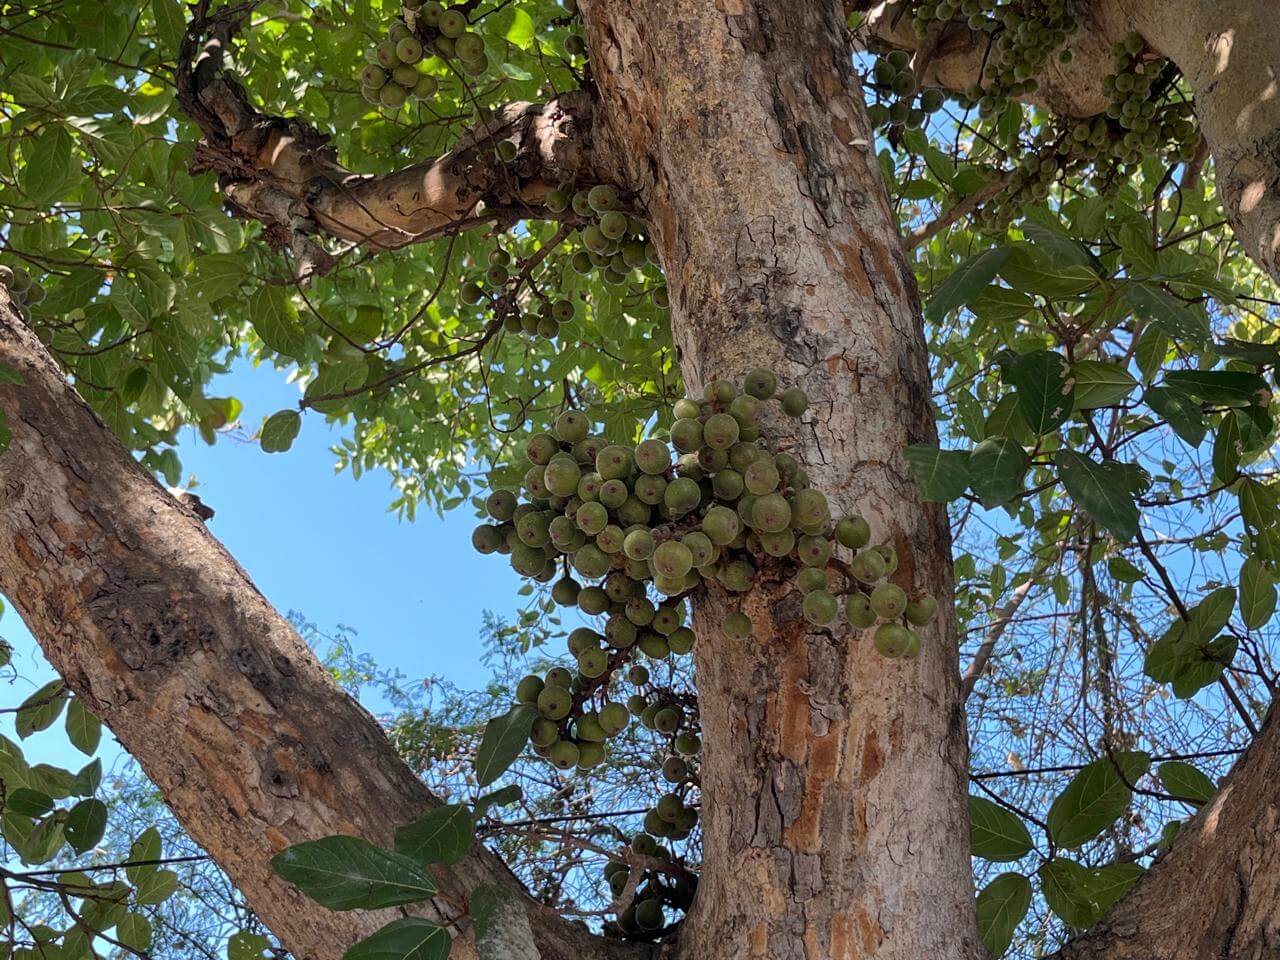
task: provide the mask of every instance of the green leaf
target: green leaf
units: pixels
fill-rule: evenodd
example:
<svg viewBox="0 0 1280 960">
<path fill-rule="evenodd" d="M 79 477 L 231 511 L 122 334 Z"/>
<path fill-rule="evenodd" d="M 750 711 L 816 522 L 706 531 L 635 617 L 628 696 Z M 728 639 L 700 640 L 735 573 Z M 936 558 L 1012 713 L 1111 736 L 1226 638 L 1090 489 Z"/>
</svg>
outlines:
<svg viewBox="0 0 1280 960">
<path fill-rule="evenodd" d="M 15 730 L 22 740 L 34 733 L 46 729 L 56 721 L 68 699 L 68 691 L 62 679 L 55 679 L 41 687 L 19 706 L 15 720 Z"/>
<path fill-rule="evenodd" d="M 287 357 L 300 358 L 304 352 L 306 332 L 297 318 L 296 308 L 289 301 L 282 286 L 266 285 L 260 287 L 250 300 L 250 312 L 254 329 L 267 347 Z"/>
<path fill-rule="evenodd" d="M 1055 430 L 1069 418 L 1074 405 L 1074 385 L 1070 378 L 1070 367 L 1062 356 L 1051 351 L 1039 350 L 1024 354 L 1005 349 L 997 357 L 1002 373 L 1002 379 L 1015 388 L 1020 412 L 1035 437 Z"/>
<path fill-rule="evenodd" d="M 1097 836 L 1127 810 L 1131 796 L 1131 788 L 1146 772 L 1150 764 L 1150 756 L 1142 752 L 1119 752 L 1093 762 L 1077 773 L 1050 807 L 1046 822 L 1051 838 L 1060 846 L 1070 848 L 1078 847 Z"/>
<path fill-rule="evenodd" d="M 1075 382 L 1075 409 L 1090 409 L 1115 405 L 1124 400 L 1137 385 L 1137 381 L 1119 364 L 1093 360 L 1083 360 L 1071 365 L 1070 376 Z"/>
<path fill-rule="evenodd" d="M 1092 269 L 1083 265 L 1055 261 L 1027 244 L 1018 244 L 1013 249 L 1013 253 L 999 270 L 1000 275 L 1015 289 L 1052 300 L 1072 297 L 1098 285 L 1099 279 Z"/>
<path fill-rule="evenodd" d="M 1166 373 L 1164 379 L 1167 385 L 1179 388 L 1185 393 L 1202 402 L 1232 406 L 1247 406 L 1260 401 L 1266 401 L 1270 396 L 1270 391 L 1265 381 L 1259 375 L 1237 371 L 1213 371 L 1196 370 L 1192 371 L 1174 371 Z"/>
<path fill-rule="evenodd" d="M 301 424 L 301 416 L 298 411 L 287 409 L 279 411 L 266 419 L 260 433 L 260 441 L 263 451 L 270 453 L 288 451 L 300 432 Z"/>
<path fill-rule="evenodd" d="M 101 736 L 101 722 L 84 705 L 80 698 L 75 698 L 69 703 L 65 724 L 67 735 L 73 745 L 84 754 L 91 755 L 97 750 Z"/>
<path fill-rule="evenodd" d="M 1138 531 L 1139 512 L 1134 497 L 1144 484 L 1144 475 L 1137 465 L 1114 462 L 1098 463 L 1081 454 L 1068 450 L 1061 450 L 1054 456 L 1061 480 L 1069 494 L 1096 522 L 1124 542 L 1133 539 Z"/>
<path fill-rule="evenodd" d="M 988 799 L 979 796 L 969 795 L 971 855 L 996 862 L 1011 862 L 1021 859 L 1033 849 L 1032 839 L 1025 825 L 1019 817 Z"/>
<path fill-rule="evenodd" d="M 108 809 L 105 803 L 95 798 L 81 800 L 72 808 L 68 815 L 65 828 L 66 838 L 71 847 L 79 854 L 83 854 L 97 845 L 102 839 L 107 825 Z"/>
<path fill-rule="evenodd" d="M 144 952 L 150 949 L 152 942 L 152 929 L 150 921 L 142 914 L 135 911 L 129 911 L 116 924 L 116 939 L 127 948 L 140 953 Z"/>
<path fill-rule="evenodd" d="M 1229 413 L 1222 418 L 1216 435 L 1212 455 L 1213 473 L 1223 484 L 1230 484 L 1238 476 L 1240 459 L 1243 453 L 1239 425 L 1235 416 Z"/>
<path fill-rule="evenodd" d="M 345 952 L 342 960 L 448 960 L 451 948 L 451 937 L 445 929 L 420 918 L 403 918 L 391 922 L 371 936 L 357 943 Z"/>
<path fill-rule="evenodd" d="M 1189 763 L 1178 761 L 1166 761 L 1158 766 L 1158 774 L 1166 792 L 1180 799 L 1200 805 L 1211 800 L 1217 790 L 1210 778 Z"/>
<path fill-rule="evenodd" d="M 1108 559 L 1108 571 L 1111 577 L 1123 583 L 1132 583 L 1141 581 L 1144 577 L 1144 572 L 1126 558 L 1118 556 Z"/>
<path fill-rule="evenodd" d="M 64 127 L 55 124 L 48 127 L 36 137 L 33 148 L 22 174 L 22 183 L 28 202 L 45 203 L 52 201 L 65 191 L 80 174 L 79 165 L 73 159 L 73 145 L 70 135 Z"/>
<path fill-rule="evenodd" d="M 438 887 L 425 868 L 408 857 L 382 849 L 360 838 L 348 836 L 332 836 L 320 840 L 301 843 L 288 848 L 273 858 L 272 865 L 277 875 L 296 886 L 319 904 L 333 910 L 374 909 L 421 901 L 434 895 Z"/>
<path fill-rule="evenodd" d="M 463 804 L 448 804 L 431 811 L 421 818 L 396 830 L 395 838 L 395 851 L 423 863 L 435 863 L 456 864 L 466 857 L 475 839 L 474 820 L 470 810 Z"/>
<path fill-rule="evenodd" d="M 984 944 L 993 958 L 999 958 L 1006 952 L 1012 941 L 1015 930 L 1028 911 L 1032 897 L 1032 887 L 1027 877 L 1016 873 L 1004 873 L 995 878 L 977 896 L 976 905 L 978 928 Z"/>
<path fill-rule="evenodd" d="M 270 947 L 270 941 L 263 935 L 242 930 L 237 932 L 228 938 L 227 949 L 227 960 L 264 960 L 264 956 Z"/>
<path fill-rule="evenodd" d="M 1022 491 L 1024 478 L 1030 463 L 1029 459 L 1019 443 L 1007 437 L 985 439 L 976 446 L 970 455 L 968 466 L 973 490 L 984 506 L 989 508 L 1006 502 Z"/>
<path fill-rule="evenodd" d="M 211 303 L 224 297 L 237 295 L 243 282 L 247 279 L 243 262 L 239 255 L 214 253 L 198 257 L 194 261 L 194 275 L 187 285 L 188 293 L 197 298 Z"/>
<path fill-rule="evenodd" d="M 477 783 L 482 787 L 489 785 L 507 770 L 524 749 L 531 731 L 532 725 L 538 714 L 537 708 L 529 704 L 518 704 L 507 713 L 491 719 L 486 726 L 475 760 Z"/>
<path fill-rule="evenodd" d="M 967 306 L 986 290 L 1013 252 L 1009 247 L 1000 247 L 984 251 L 960 263 L 928 296 L 925 311 L 925 319 L 930 323 L 936 323 L 961 306 Z"/>
<path fill-rule="evenodd" d="M 171 870 L 159 869 L 145 876 L 138 885 L 135 891 L 135 899 L 137 903 L 145 905 L 162 903 L 175 893 L 178 887 L 179 879 L 177 873 Z"/>
<path fill-rule="evenodd" d="M 935 446 L 927 444 L 915 444 L 904 449 L 904 456 L 910 465 L 922 499 L 928 502 L 949 502 L 960 497 L 968 487 L 970 482 L 969 466 L 970 452 L 961 450 L 942 450 Z"/>
<path fill-rule="evenodd" d="M 1276 581 L 1263 563 L 1253 557 L 1248 557 L 1241 566 L 1239 576 L 1239 607 L 1242 620 L 1248 629 L 1258 629 L 1267 623 L 1274 613 L 1277 601 Z"/>
<path fill-rule="evenodd" d="M 1049 909 L 1069 926 L 1079 929 L 1085 929 L 1093 925 L 1102 914 L 1091 888 L 1092 875 L 1088 869 L 1073 861 L 1063 858 L 1056 858 L 1043 864 L 1037 872 L 1041 882 L 1042 894 Z"/>
<path fill-rule="evenodd" d="M 28 817 L 40 817 L 51 811 L 55 804 L 54 799 L 44 792 L 35 789 L 24 787 L 20 787 L 11 791 L 5 798 L 3 809 Z"/>
<path fill-rule="evenodd" d="M 527 12 L 516 8 L 513 12 L 512 22 L 505 34 L 505 38 L 514 45 L 527 50 L 535 39 L 535 25 L 533 20 Z"/>
<path fill-rule="evenodd" d="M 1177 436 L 1193 448 L 1198 447 L 1205 437 L 1207 429 L 1200 405 L 1187 392 L 1169 387 L 1152 387 L 1144 393 L 1143 401 L 1155 412 L 1166 421 Z"/>
<path fill-rule="evenodd" d="M 1156 285 L 1131 279 L 1122 286 L 1121 295 L 1136 314 L 1149 320 L 1171 338 L 1202 346 L 1209 338 L 1209 326 L 1204 317 Z"/>
<path fill-rule="evenodd" d="M 186 28 L 186 18 L 179 0 L 151 0 L 152 10 L 156 21 L 158 34 L 165 50 L 173 55 L 177 52 Z"/>
<path fill-rule="evenodd" d="M 523 790 L 519 784 L 510 784 L 482 796 L 475 801 L 474 808 L 474 817 L 478 820 L 486 815 L 490 807 L 497 806 L 503 806 L 520 801 L 523 796 Z"/>
<path fill-rule="evenodd" d="M 126 875 L 131 883 L 138 885 L 148 876 L 158 871 L 159 866 L 153 862 L 160 859 L 162 851 L 162 841 L 158 830 L 151 826 L 141 833 L 130 846 L 129 861 L 137 864 L 126 867 Z"/>
</svg>

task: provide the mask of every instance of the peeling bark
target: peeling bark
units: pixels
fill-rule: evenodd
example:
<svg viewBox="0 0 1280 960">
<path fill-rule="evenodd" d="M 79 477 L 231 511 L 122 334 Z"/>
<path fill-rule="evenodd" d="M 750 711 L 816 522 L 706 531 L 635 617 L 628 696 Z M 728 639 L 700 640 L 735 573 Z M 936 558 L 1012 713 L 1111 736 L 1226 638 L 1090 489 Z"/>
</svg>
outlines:
<svg viewBox="0 0 1280 960">
<path fill-rule="evenodd" d="M 779 3 L 762 0 L 581 0 L 599 92 L 596 137 L 620 160 L 654 230 L 672 297 L 672 328 L 685 380 L 693 392 L 717 377 L 736 378 L 761 365 L 806 390 L 813 406 L 802 421 L 770 422 L 770 438 L 799 459 L 838 513 L 860 511 L 903 558 L 894 579 L 909 590 L 931 590 L 949 609 L 949 540 L 944 511 L 920 504 L 901 454 L 906 445 L 935 438 L 917 296 L 873 156 L 849 145 L 870 138 L 836 2 Z M 923 656 L 907 663 L 885 660 L 856 630 L 809 628 L 801 621 L 799 593 L 770 570 L 745 603 L 757 628 L 750 641 L 729 641 L 718 627 L 732 600 L 720 594 L 695 603 L 697 681 L 704 745 L 702 772 L 704 847 L 699 891 L 680 943 L 681 955 L 699 958 L 881 958 L 946 960 L 979 956 L 967 850 L 966 759 L 953 626 L 948 619 L 925 630 Z"/>
<path fill-rule="evenodd" d="M 645 950 L 599 940 L 529 900 L 505 865 L 481 847 L 456 867 L 435 869 L 441 896 L 419 909 L 337 913 L 320 907 L 272 875 L 270 857 L 293 843 L 342 833 L 389 845 L 395 829 L 439 803 L 401 760 L 372 716 L 335 684 L 288 622 L 275 611 L 192 511 L 171 496 L 142 469 L 71 387 L 0 288 L 0 364 L 19 371 L 22 385 L 0 385 L 0 403 L 13 434 L 10 448 L 0 456 L 0 591 L 10 598 L 56 669 L 155 782 L 186 830 L 230 876 L 253 910 L 299 960 L 336 960 L 354 942 L 408 911 L 451 926 L 458 938 L 453 957 L 470 960 L 476 956 L 466 913 L 470 893 L 482 884 L 506 888 L 525 911 L 542 958 L 559 960 L 643 955 Z"/>
</svg>

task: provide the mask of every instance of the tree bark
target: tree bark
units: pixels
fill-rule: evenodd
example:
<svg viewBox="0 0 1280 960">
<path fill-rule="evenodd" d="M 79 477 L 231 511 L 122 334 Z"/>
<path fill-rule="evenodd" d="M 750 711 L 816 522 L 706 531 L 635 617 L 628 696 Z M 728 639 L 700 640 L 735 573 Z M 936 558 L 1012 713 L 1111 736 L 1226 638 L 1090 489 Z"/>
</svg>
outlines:
<svg viewBox="0 0 1280 960">
<path fill-rule="evenodd" d="M 713 378 L 739 379 L 751 368 L 765 366 L 808 393 L 812 407 L 802 421 L 769 422 L 771 440 L 797 457 L 839 514 L 860 511 L 902 558 L 894 579 L 909 591 L 928 590 L 951 608 L 949 536 L 944 510 L 920 504 L 901 453 L 908 444 L 936 439 L 917 294 L 872 152 L 850 145 L 871 140 L 838 3 L 754 0 L 581 0 L 599 93 L 596 139 L 620 164 L 656 236 L 671 294 L 673 331 L 686 384 L 695 393 Z M 683 956 L 710 958 L 968 958 L 978 956 L 967 849 L 966 753 L 952 620 L 927 628 L 919 660 L 887 661 L 857 631 L 806 627 L 797 591 L 771 571 L 744 603 L 757 627 L 752 640 L 731 642 L 719 630 L 732 599 L 717 594 L 695 602 L 697 676 L 703 739 L 703 859 L 698 896 L 682 938 Z"/>
<path fill-rule="evenodd" d="M 1082 25 L 1067 43 L 1074 56 L 1068 65 L 1052 59 L 1038 78 L 1040 88 L 1030 100 L 1066 117 L 1089 117 L 1105 111 L 1108 101 L 1099 82 L 1113 70 L 1111 45 L 1136 30 L 1152 50 L 1176 63 L 1194 96 L 1196 115 L 1212 152 L 1220 200 L 1243 250 L 1275 281 L 1280 284 L 1280 22 L 1273 0 L 1235 0 L 1229 4 L 1208 0 L 1089 0 L 1077 9 Z M 924 72 L 924 81 L 959 92 L 980 78 L 989 40 L 958 21 L 945 29 Z M 914 51 L 918 42 L 902 1 L 877 5 L 869 14 L 868 29 L 875 45 Z"/>
<path fill-rule="evenodd" d="M 12 433 L 11 447 L 0 456 L 0 591 L 11 599 L 57 671 L 109 727 L 156 785 L 184 827 L 229 876 L 248 903 L 298 960 L 334 960 L 386 921 L 413 912 L 451 926 L 459 937 L 454 957 L 475 957 L 466 911 L 469 895 L 481 884 L 498 884 L 521 896 L 541 957 L 561 960 L 643 954 L 643 949 L 607 943 L 556 917 L 519 892 L 519 884 L 498 858 L 479 847 L 459 866 L 435 870 L 442 893 L 432 902 L 412 911 L 344 912 L 319 907 L 273 875 L 269 859 L 290 844 L 345 833 L 389 846 L 396 828 L 438 803 L 396 753 L 373 717 L 336 685 L 289 624 L 270 605 L 195 515 L 171 496 L 142 469 L 68 384 L 0 286 L 0 365 L 18 371 L 21 385 L 0 385 L 0 403 Z"/>
</svg>

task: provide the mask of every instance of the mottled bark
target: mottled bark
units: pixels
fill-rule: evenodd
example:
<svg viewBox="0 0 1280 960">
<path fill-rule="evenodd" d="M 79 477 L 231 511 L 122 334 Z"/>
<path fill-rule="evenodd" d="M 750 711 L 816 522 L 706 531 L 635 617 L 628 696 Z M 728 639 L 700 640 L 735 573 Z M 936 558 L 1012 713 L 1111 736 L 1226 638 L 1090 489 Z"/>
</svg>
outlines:
<svg viewBox="0 0 1280 960">
<path fill-rule="evenodd" d="M 0 592 L 9 597 L 57 670 L 155 782 L 186 830 L 228 874 L 257 914 L 299 960 L 337 960 L 349 946 L 403 911 L 331 913 L 272 875 L 270 857 L 292 843 L 342 833 L 389 845 L 395 829 L 438 802 L 398 756 L 373 717 L 335 684 L 288 622 L 277 613 L 195 515 L 171 496 L 142 469 L 71 387 L 0 288 L 0 364 L 21 374 L 21 385 L 0 384 L 0 404 L 13 435 L 10 448 L 0 456 Z M 512 888 L 523 904 L 543 958 L 566 960 L 617 955 L 619 945 L 606 945 L 529 901 L 505 866 L 480 848 L 458 866 L 436 871 L 442 893 L 434 902 L 411 911 L 451 925 L 460 938 L 455 958 L 474 958 L 467 907 L 470 892 L 482 883 Z"/>
<path fill-rule="evenodd" d="M 1211 150 L 1222 204 L 1243 250 L 1273 279 L 1280 283 L 1280 21 L 1274 0 L 1087 0 L 1076 7 L 1082 26 L 1067 42 L 1074 59 L 1065 65 L 1053 58 L 1038 78 L 1040 87 L 1030 100 L 1068 118 L 1093 116 L 1105 110 L 1108 102 L 1100 81 L 1114 69 L 1110 45 L 1136 30 L 1154 53 L 1170 58 L 1180 69 L 1194 97 L 1197 118 Z M 923 73 L 925 81 L 958 91 L 978 80 L 987 56 L 988 38 L 958 22 L 945 27 Z M 876 47 L 914 50 L 918 43 L 903 2 L 876 4 L 868 13 L 868 36 Z"/>
<path fill-rule="evenodd" d="M 902 456 L 903 447 L 935 438 L 916 292 L 872 153 L 850 144 L 870 139 L 838 3 L 753 0 L 581 0 L 599 92 L 596 136 L 619 161 L 653 228 L 671 292 L 673 334 L 689 389 L 763 365 L 806 391 L 813 405 L 802 421 L 769 420 L 770 438 L 799 459 L 838 513 L 860 511 L 903 558 L 894 579 L 909 590 L 931 590 L 949 608 L 949 538 L 944 511 L 920 504 Z M 704 852 L 699 892 L 680 945 L 684 955 L 705 960 L 740 957 L 929 960 L 977 957 L 967 833 L 965 733 L 959 709 L 956 641 L 949 618 L 925 630 L 921 658 L 897 663 L 876 655 L 867 636 L 846 628 L 814 629 L 801 621 L 799 593 L 773 572 L 745 601 L 757 631 L 747 642 L 726 639 L 718 626 L 731 601 L 721 594 L 695 601 L 697 680 L 705 750 L 702 768 Z"/>
<path fill-rule="evenodd" d="M 1280 725 L 1273 713 L 1258 738 L 1239 762 L 1218 794 L 1183 828 L 1171 851 L 1154 865 L 1147 876 L 1125 896 L 1093 930 L 1055 955 L 1054 960 L 1270 960 L 1280 955 L 1280 749 Z"/>
<path fill-rule="evenodd" d="M 478 225 L 551 215 L 541 204 L 548 190 L 567 178 L 593 175 L 590 156 L 591 99 L 583 92 L 570 93 L 546 104 L 514 103 L 503 107 L 460 138 L 447 153 L 379 176 L 353 172 L 340 165 L 326 135 L 303 119 L 264 114 L 250 100 L 242 85 L 222 70 L 223 52 L 253 5 L 208 11 L 208 0 L 198 5 L 176 72 L 179 102 L 204 135 L 195 152 L 193 170 L 216 172 L 229 205 L 238 215 L 263 221 L 270 242 L 293 250 L 302 273 L 329 269 L 329 254 L 308 238 L 315 234 L 358 243 L 374 249 L 389 249 L 428 241 Z M 505 141 L 515 148 L 514 160 L 501 161 L 496 148 Z"/>
</svg>

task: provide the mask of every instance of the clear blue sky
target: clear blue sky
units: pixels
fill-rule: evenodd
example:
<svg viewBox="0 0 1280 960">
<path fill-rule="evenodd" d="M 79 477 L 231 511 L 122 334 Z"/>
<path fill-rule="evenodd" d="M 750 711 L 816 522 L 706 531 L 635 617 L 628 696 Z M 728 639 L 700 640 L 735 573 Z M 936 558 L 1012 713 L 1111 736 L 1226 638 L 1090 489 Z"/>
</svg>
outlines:
<svg viewBox="0 0 1280 960">
<path fill-rule="evenodd" d="M 192 429 L 183 435 L 184 477 L 193 472 L 201 482 L 197 492 L 218 513 L 209 526 L 281 612 L 296 610 L 325 630 L 342 623 L 357 630 L 356 651 L 371 654 L 383 669 L 397 669 L 411 679 L 437 673 L 465 686 L 480 686 L 489 675 L 479 660 L 482 611 L 512 615 L 518 608 L 520 581 L 502 556 L 480 556 L 469 544 L 475 520 L 467 505 L 441 519 L 425 509 L 414 522 L 401 521 L 386 509 L 394 497 L 385 474 L 369 472 L 356 482 L 349 473 L 335 474 L 329 448 L 341 434 L 338 427 L 331 431 L 318 414 L 308 414 L 294 448 L 283 454 L 264 454 L 258 446 L 226 438 L 209 448 Z M 245 361 L 209 392 L 237 396 L 244 402 L 243 423 L 257 425 L 262 417 L 297 402 L 299 389 L 272 367 L 254 368 Z M 15 646 L 15 664 L 23 679 L 10 686 L 0 683 L 0 706 L 13 707 L 53 674 L 7 598 L 0 633 Z M 12 714 L 0 716 L 0 732 L 12 737 Z M 57 726 L 33 744 L 65 739 Z M 53 758 L 37 748 L 42 760 L 75 762 L 74 752 Z"/>
</svg>

